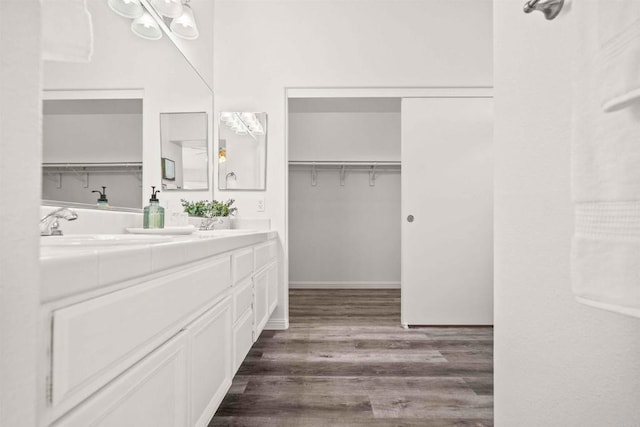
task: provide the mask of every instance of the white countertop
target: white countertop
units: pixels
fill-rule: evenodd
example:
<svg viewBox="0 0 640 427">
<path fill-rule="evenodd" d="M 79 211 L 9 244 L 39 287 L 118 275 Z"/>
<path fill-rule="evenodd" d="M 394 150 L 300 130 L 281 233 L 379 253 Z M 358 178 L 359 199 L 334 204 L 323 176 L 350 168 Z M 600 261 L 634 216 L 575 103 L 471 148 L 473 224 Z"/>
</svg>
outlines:
<svg viewBox="0 0 640 427">
<path fill-rule="evenodd" d="M 41 246 L 40 257 L 41 279 L 41 302 L 46 302 L 144 276 L 230 251 L 276 238 L 277 231 L 220 230 L 220 232 L 199 232 L 189 235 L 168 236 L 167 241 L 157 242 L 149 242 L 110 246 Z"/>
</svg>

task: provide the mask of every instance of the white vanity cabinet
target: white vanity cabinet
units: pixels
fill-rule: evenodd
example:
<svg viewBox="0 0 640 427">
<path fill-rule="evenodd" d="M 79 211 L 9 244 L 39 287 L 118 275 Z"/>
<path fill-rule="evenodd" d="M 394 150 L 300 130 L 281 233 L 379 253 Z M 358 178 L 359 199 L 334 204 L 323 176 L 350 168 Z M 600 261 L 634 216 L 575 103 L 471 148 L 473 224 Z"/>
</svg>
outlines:
<svg viewBox="0 0 640 427">
<path fill-rule="evenodd" d="M 277 294 L 271 281 L 277 281 L 276 241 L 269 241 L 242 247 L 115 285 L 100 292 L 91 291 L 86 298 L 81 294 L 50 302 L 43 306 L 43 318 L 52 320 L 43 347 L 50 356 L 43 371 L 49 388 L 39 426 L 66 427 L 98 426 L 103 427 L 162 427 L 207 426 L 230 386 L 234 375 L 262 330 L 274 308 Z"/>
<path fill-rule="evenodd" d="M 176 427 L 188 425 L 187 396 L 188 385 L 187 368 L 187 334 L 183 332 L 178 334 L 110 384 L 55 423 L 54 427 L 119 427 L 132 426 Z"/>
</svg>

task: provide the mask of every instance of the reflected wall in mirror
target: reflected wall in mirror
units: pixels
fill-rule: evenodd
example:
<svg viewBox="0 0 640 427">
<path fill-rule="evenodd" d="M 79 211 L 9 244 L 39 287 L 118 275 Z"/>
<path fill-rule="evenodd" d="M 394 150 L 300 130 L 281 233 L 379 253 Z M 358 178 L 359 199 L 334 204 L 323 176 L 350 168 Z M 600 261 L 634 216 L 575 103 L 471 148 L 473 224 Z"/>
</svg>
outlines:
<svg viewBox="0 0 640 427">
<path fill-rule="evenodd" d="M 241 112 L 222 112 L 220 116 L 218 146 L 218 189 L 223 190 L 266 190 L 267 113 Z"/>
<path fill-rule="evenodd" d="M 133 208 L 140 208 L 142 204 L 141 188 L 142 184 L 142 99 L 45 99 L 57 97 L 57 93 L 45 93 L 43 104 L 43 162 L 42 199 L 97 205 L 96 193 L 91 192 L 106 187 L 107 200 L 114 206 Z M 65 92 L 66 97 L 92 95 L 79 91 L 75 93 Z"/>
<path fill-rule="evenodd" d="M 162 190 L 166 191 L 175 190 L 205 190 L 209 189 L 208 146 L 208 138 L 207 113 L 160 113 L 161 141 Z"/>
</svg>

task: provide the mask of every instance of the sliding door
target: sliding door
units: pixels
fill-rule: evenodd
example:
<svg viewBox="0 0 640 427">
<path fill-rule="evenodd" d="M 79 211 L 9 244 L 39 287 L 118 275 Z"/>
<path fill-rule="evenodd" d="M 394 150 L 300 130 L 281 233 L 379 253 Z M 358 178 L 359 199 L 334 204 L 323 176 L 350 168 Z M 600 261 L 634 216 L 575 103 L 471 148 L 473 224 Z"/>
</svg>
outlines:
<svg viewBox="0 0 640 427">
<path fill-rule="evenodd" d="M 491 98 L 407 98 L 402 101 L 402 260 L 402 324 L 407 325 L 487 325 L 493 323 L 493 201 L 492 120 L 493 104 Z"/>
</svg>

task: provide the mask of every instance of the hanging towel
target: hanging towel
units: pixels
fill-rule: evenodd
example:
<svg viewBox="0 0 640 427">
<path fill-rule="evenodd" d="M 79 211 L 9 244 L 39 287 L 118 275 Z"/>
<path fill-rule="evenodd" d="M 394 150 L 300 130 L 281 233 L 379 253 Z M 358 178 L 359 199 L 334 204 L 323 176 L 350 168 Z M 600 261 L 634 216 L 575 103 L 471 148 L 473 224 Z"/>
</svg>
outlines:
<svg viewBox="0 0 640 427">
<path fill-rule="evenodd" d="M 624 107 L 630 103 L 636 102 L 640 96 L 640 1 L 634 0 L 599 0 L 598 17 L 598 31 L 599 47 L 596 58 L 600 100 L 603 109 L 608 112 Z"/>
<path fill-rule="evenodd" d="M 90 61 L 93 49 L 93 36 L 91 16 L 87 9 L 86 0 L 42 0 L 42 42 L 43 60 L 70 62 L 86 62 Z"/>
<path fill-rule="evenodd" d="M 577 33 L 574 68 L 572 151 L 572 188 L 575 207 L 575 226 L 572 251 L 572 287 L 579 302 L 640 318 L 640 98 L 640 37 L 640 0 L 588 0 L 573 3 Z"/>
</svg>

